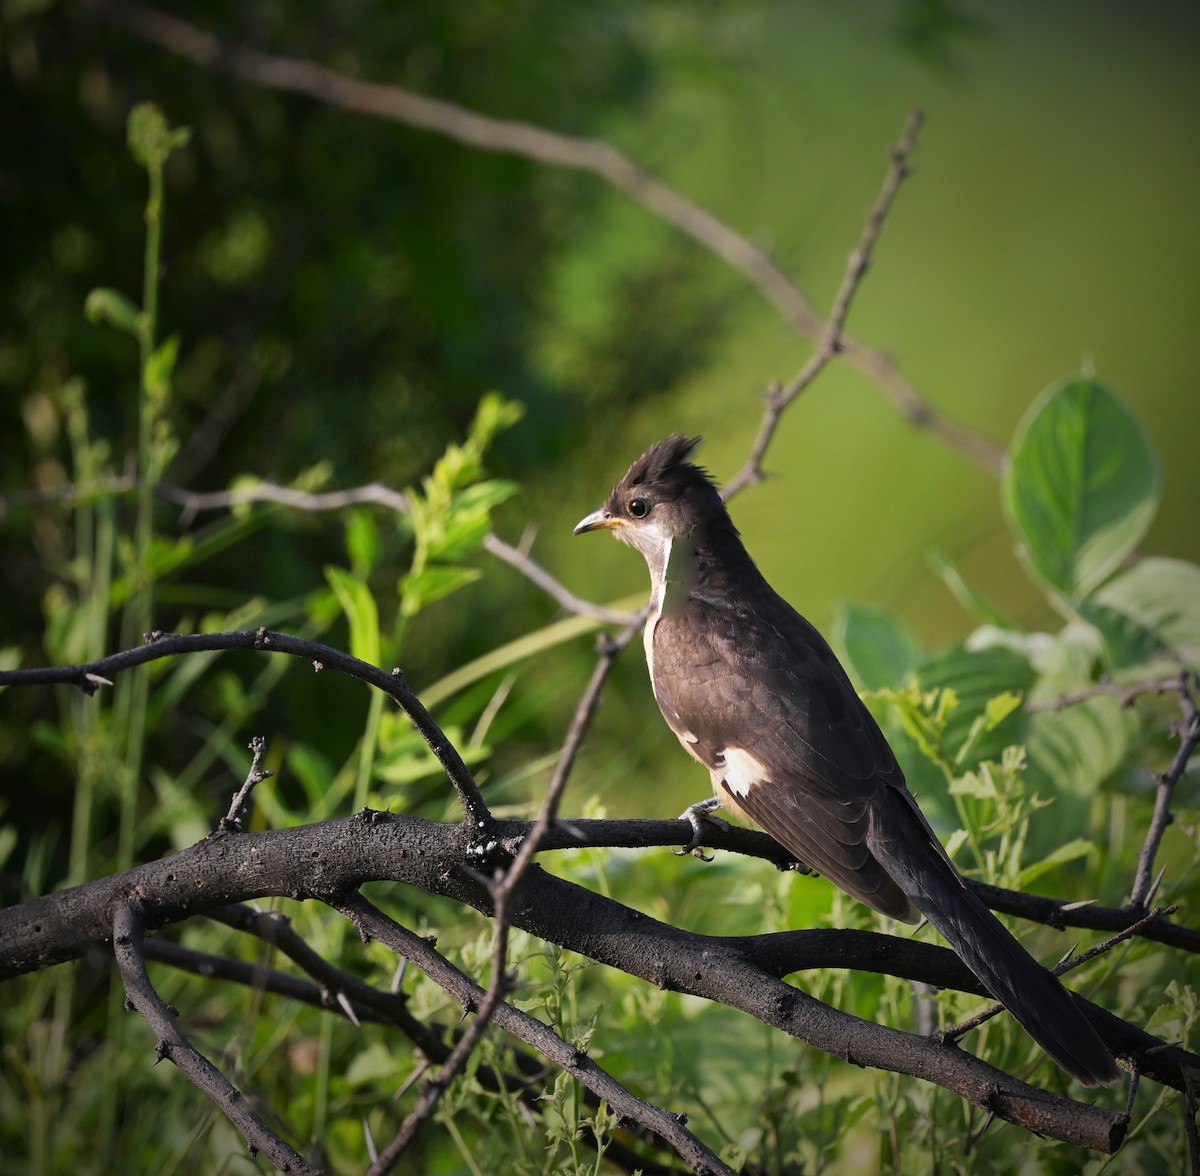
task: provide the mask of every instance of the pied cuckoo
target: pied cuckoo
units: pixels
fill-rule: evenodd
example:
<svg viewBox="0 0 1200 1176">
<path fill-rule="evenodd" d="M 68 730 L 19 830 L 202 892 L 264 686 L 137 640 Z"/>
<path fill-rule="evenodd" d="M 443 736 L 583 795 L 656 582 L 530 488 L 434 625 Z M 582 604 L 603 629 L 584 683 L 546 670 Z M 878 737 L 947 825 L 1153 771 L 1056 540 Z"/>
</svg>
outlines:
<svg viewBox="0 0 1200 1176">
<path fill-rule="evenodd" d="M 986 988 L 1064 1070 L 1085 1084 L 1111 1084 L 1119 1078 L 1113 1059 L 1075 1002 L 1052 974 L 1032 959 L 965 883 L 917 806 L 890 746 L 825 640 L 814 627 L 771 588 L 746 551 L 712 479 L 689 459 L 700 439 L 675 435 L 655 445 L 635 461 L 601 508 L 580 521 L 574 534 L 606 529 L 646 557 L 652 584 L 651 610 L 644 636 L 653 691 L 663 716 L 686 750 L 710 771 L 715 796 L 684 813 L 696 832 L 689 849 L 699 845 L 701 815 L 722 806 L 757 823 L 797 858 L 870 907 L 894 919 L 914 923 L 921 914 L 940 932 Z"/>
</svg>

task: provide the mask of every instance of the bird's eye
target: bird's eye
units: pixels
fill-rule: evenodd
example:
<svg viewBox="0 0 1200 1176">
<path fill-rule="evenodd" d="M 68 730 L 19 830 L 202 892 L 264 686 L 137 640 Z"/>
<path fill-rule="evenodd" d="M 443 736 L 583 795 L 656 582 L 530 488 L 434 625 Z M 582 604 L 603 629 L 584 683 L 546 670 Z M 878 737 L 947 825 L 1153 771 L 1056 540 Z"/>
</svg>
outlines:
<svg viewBox="0 0 1200 1176">
<path fill-rule="evenodd" d="M 628 507 L 629 513 L 635 518 L 642 519 L 650 512 L 650 505 L 647 500 L 640 498 L 635 498 L 630 501 Z"/>
</svg>

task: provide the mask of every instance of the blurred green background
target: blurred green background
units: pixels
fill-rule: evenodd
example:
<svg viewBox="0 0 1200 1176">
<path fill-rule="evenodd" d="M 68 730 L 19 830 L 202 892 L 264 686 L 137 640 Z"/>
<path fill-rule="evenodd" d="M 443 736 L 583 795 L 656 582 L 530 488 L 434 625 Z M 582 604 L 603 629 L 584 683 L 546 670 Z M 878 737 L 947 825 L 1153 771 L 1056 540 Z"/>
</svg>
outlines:
<svg viewBox="0 0 1200 1176">
<path fill-rule="evenodd" d="M 759 425 L 762 389 L 799 372 L 811 351 L 741 277 L 600 181 L 237 82 L 174 57 L 83 3 L 7 0 L 0 7 L 0 497 L 67 487 L 80 457 L 69 436 L 77 382 L 113 475 L 138 453 L 137 353 L 131 339 L 82 313 L 89 290 L 105 285 L 141 300 L 146 179 L 125 146 L 130 108 L 150 100 L 193 136 L 166 164 L 161 331 L 181 337 L 168 420 L 182 445 L 165 478 L 193 490 L 223 489 L 241 475 L 343 488 L 376 479 L 415 488 L 493 389 L 527 408 L 486 454 L 488 473 L 520 484 L 495 521 L 579 595 L 633 605 L 647 590 L 643 561 L 602 537 L 569 535 L 645 446 L 672 430 L 705 434 L 704 462 L 722 480 L 739 469 Z M 854 337 L 885 350 L 932 403 L 1001 447 L 1044 387 L 1091 369 L 1140 415 L 1166 472 L 1162 509 L 1143 546 L 1148 553 L 1200 560 L 1196 486 L 1200 145 L 1200 10 L 1192 3 L 799 0 L 408 3 L 195 1 L 160 8 L 220 38 L 614 145 L 768 250 L 823 311 L 831 302 L 911 106 L 924 108 L 927 124 L 849 321 Z M 273 660 L 233 656 L 165 665 L 87 700 L 70 691 L 7 690 L 0 713 L 0 883 L 8 902 L 194 842 L 225 810 L 251 734 L 266 734 L 276 778 L 257 793 L 254 821 L 275 826 L 348 813 L 363 800 L 439 819 L 459 819 L 449 788 L 404 721 L 350 684 Z M 157 628 L 270 624 L 348 647 L 355 636 L 342 613 L 372 614 L 407 674 L 466 749 L 498 814 L 533 810 L 595 657 L 586 634 L 446 691 L 446 676 L 559 620 L 556 605 L 513 570 L 477 551 L 479 580 L 405 619 L 398 589 L 414 555 L 413 524 L 382 511 L 181 516 L 160 503 L 154 541 L 182 559 L 189 536 L 204 550 L 142 588 Z M 764 464 L 774 476 L 736 499 L 733 515 L 770 580 L 827 632 L 842 601 L 883 605 L 933 649 L 975 627 L 929 563 L 942 550 L 978 592 L 1025 630 L 1063 624 L 1017 560 L 995 477 L 900 419 L 868 379 L 838 362 L 788 412 Z M 14 1059 L 33 1059 L 0 1093 L 0 1171 L 20 1171 L 22 1146 L 90 1172 L 151 1153 L 192 1154 L 193 1094 L 160 1066 L 146 1079 L 144 1043 L 104 962 L 31 977 L 9 1008 Z M 603 1050 L 671 1106 L 754 1086 L 818 1157 L 877 1090 L 881 1123 L 940 1125 L 960 1116 L 920 1084 L 872 1078 L 808 1051 L 801 1083 L 790 1047 L 736 1019 L 598 969 L 575 1024 L 606 1008 Z M 0 664 L 80 660 L 119 648 L 140 602 L 121 579 L 135 563 L 136 504 L 128 496 L 71 507 L 12 500 L 0 516 Z M 829 889 L 726 854 L 709 867 L 668 855 L 603 852 L 550 863 L 678 925 L 716 930 L 863 924 L 865 912 Z M 567 814 L 672 815 L 709 788 L 659 719 L 636 643 L 620 661 L 563 805 Z M 1034 858 L 1073 835 L 1095 837 L 1098 848 L 1053 876 L 1054 892 L 1120 899 L 1156 772 L 1168 762 L 1166 699 L 1143 726 L 1093 707 L 1120 754 L 1079 764 L 1090 788 L 1036 821 Z M 360 1038 L 291 1006 L 242 1016 L 250 1074 L 306 1139 L 361 1150 L 360 1108 L 388 1120 L 359 1064 Z M 488 924 L 403 889 L 379 887 L 392 910 L 475 967 L 487 952 Z M 850 1010 L 900 1023 L 904 988 L 825 972 L 805 984 Z M 1116 1007 L 1161 1011 L 1173 960 L 1127 953 Z M 1162 853 L 1180 887 L 1195 873 L 1194 820 L 1172 828 Z M 333 959 L 344 936 L 312 903 L 285 906 Z M 433 1022 L 459 1015 L 418 979 L 412 986 Z M 825 1116 L 824 1135 L 796 1116 L 791 1084 Z M 350 945 L 347 966 L 391 968 L 393 962 Z M 397 1085 L 407 1057 L 376 1042 Z M 862 1146 L 878 1156 L 877 1119 L 866 1118 Z M 448 1144 L 430 1136 L 445 1171 L 457 1170 Z M 214 1129 L 213 1155 L 238 1151 Z M 759 1130 L 762 1106 L 736 1111 Z M 1050 932 L 1026 940 L 1048 958 Z"/>
<path fill-rule="evenodd" d="M 3 8 L 0 199 L 7 259 L 0 277 L 0 466 L 6 491 L 68 478 L 58 390 L 73 375 L 85 378 L 95 428 L 111 440 L 117 470 L 135 430 L 132 345 L 81 314 L 93 285 L 139 291 L 144 178 L 124 151 L 125 114 L 148 98 L 195 134 L 168 167 L 163 325 L 183 338 L 173 415 L 185 446 L 167 477 L 195 489 L 222 488 L 238 472 L 286 480 L 317 461 L 331 462 L 331 485 L 414 484 L 491 387 L 527 405 L 525 421 L 499 439 L 490 466 L 526 488 L 501 514 L 503 535 L 538 527 L 534 553 L 571 588 L 601 601 L 644 589 L 641 560 L 596 538 L 568 538 L 642 447 L 672 429 L 706 434 L 705 462 L 721 478 L 737 470 L 757 427 L 762 388 L 800 369 L 810 350 L 737 275 L 596 179 L 468 149 L 437 137 L 234 82 L 173 57 L 77 4 L 26 1 Z M 1146 548 L 1195 560 L 1200 553 L 1194 476 L 1200 405 L 1194 386 L 1200 238 L 1194 210 L 1200 186 L 1200 14 L 1193 3 L 954 3 L 944 0 L 706 4 L 614 1 L 584 4 L 172 4 L 169 10 L 230 42 L 321 61 L 356 76 L 404 85 L 489 113 L 607 139 L 770 251 L 821 308 L 828 307 L 910 106 L 927 111 L 918 150 L 850 319 L 852 334 L 889 352 L 932 403 L 1003 446 L 1034 396 L 1055 380 L 1091 367 L 1140 413 L 1166 468 L 1166 501 Z M 826 630 L 839 599 L 882 603 L 931 643 L 966 634 L 972 624 L 928 566 L 930 549 L 944 549 L 978 590 L 1021 624 L 1055 623 L 1015 560 L 993 477 L 901 421 L 864 376 L 835 364 L 788 414 L 765 464 L 777 477 L 738 499 L 733 514 L 769 578 Z M 639 652 L 625 658 L 601 721 L 601 734 L 621 733 L 629 759 L 593 743 L 575 786 L 581 799 L 599 790 L 614 810 L 657 812 L 703 787 L 653 713 Z M 303 519 L 218 555 L 198 581 L 163 586 L 157 623 L 170 628 L 198 605 L 232 607 L 252 593 L 299 598 L 342 553 L 339 528 L 321 520 Z M 554 617 L 554 606 L 508 569 L 488 564 L 485 579 L 425 616 L 409 638 L 404 664 L 419 685 Z M 506 706 L 497 763 L 508 772 L 555 744 L 591 658 L 586 637 L 525 667 Z M 4 641 L 38 649 L 42 594 L 67 552 L 47 511 L 10 510 L 0 533 Z M 285 682 L 272 705 L 290 721 L 327 720 L 329 702 Z M 671 796 L 611 793 L 634 769 L 671 779 Z M 340 704 L 330 737 L 352 746 L 362 701 Z"/>
</svg>

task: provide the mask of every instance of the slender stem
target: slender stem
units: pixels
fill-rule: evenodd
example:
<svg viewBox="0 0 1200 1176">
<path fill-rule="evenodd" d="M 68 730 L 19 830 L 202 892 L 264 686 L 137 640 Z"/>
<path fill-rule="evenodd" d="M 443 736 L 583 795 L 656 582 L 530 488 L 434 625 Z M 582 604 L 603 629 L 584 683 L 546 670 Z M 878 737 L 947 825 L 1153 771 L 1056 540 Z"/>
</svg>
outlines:
<svg viewBox="0 0 1200 1176">
<path fill-rule="evenodd" d="M 151 628 L 153 611 L 148 560 L 153 539 L 153 484 L 157 477 L 154 458 L 154 431 L 155 409 L 149 377 L 157 330 L 158 294 L 163 204 L 162 161 L 151 157 L 147 162 L 149 192 L 145 208 L 146 238 L 143 272 L 143 304 L 137 331 L 139 354 L 138 450 L 137 455 L 138 481 L 133 563 L 127 572 L 131 589 L 122 627 L 124 643 L 130 645 Z M 136 806 L 145 735 L 149 679 L 145 670 L 138 670 L 116 695 L 116 729 L 125 738 L 121 784 L 117 859 L 119 868 L 128 868 L 132 861 L 136 837 Z"/>
<path fill-rule="evenodd" d="M 1182 719 L 1178 727 L 1179 747 L 1168 770 L 1158 777 L 1154 810 L 1143 847 L 1139 853 L 1136 875 L 1129 902 L 1130 910 L 1144 909 L 1149 905 L 1155 886 L 1153 875 L 1156 856 L 1163 836 L 1172 819 L 1171 806 L 1175 788 L 1186 771 L 1192 755 L 1200 744 L 1200 714 L 1191 695 L 1190 674 L 1183 672 L 1177 682 Z"/>
</svg>

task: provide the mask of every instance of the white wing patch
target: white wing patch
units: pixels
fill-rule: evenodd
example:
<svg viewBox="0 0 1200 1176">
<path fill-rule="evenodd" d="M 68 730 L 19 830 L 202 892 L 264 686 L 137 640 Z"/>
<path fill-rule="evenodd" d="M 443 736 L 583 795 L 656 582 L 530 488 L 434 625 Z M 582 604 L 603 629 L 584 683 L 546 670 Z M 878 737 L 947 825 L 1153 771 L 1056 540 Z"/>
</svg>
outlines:
<svg viewBox="0 0 1200 1176">
<path fill-rule="evenodd" d="M 770 773 L 766 766 L 751 753 L 741 748 L 726 748 L 723 754 L 724 767 L 713 771 L 714 784 L 719 780 L 733 797 L 746 797 L 752 788 L 760 786 L 769 781 Z"/>
</svg>

